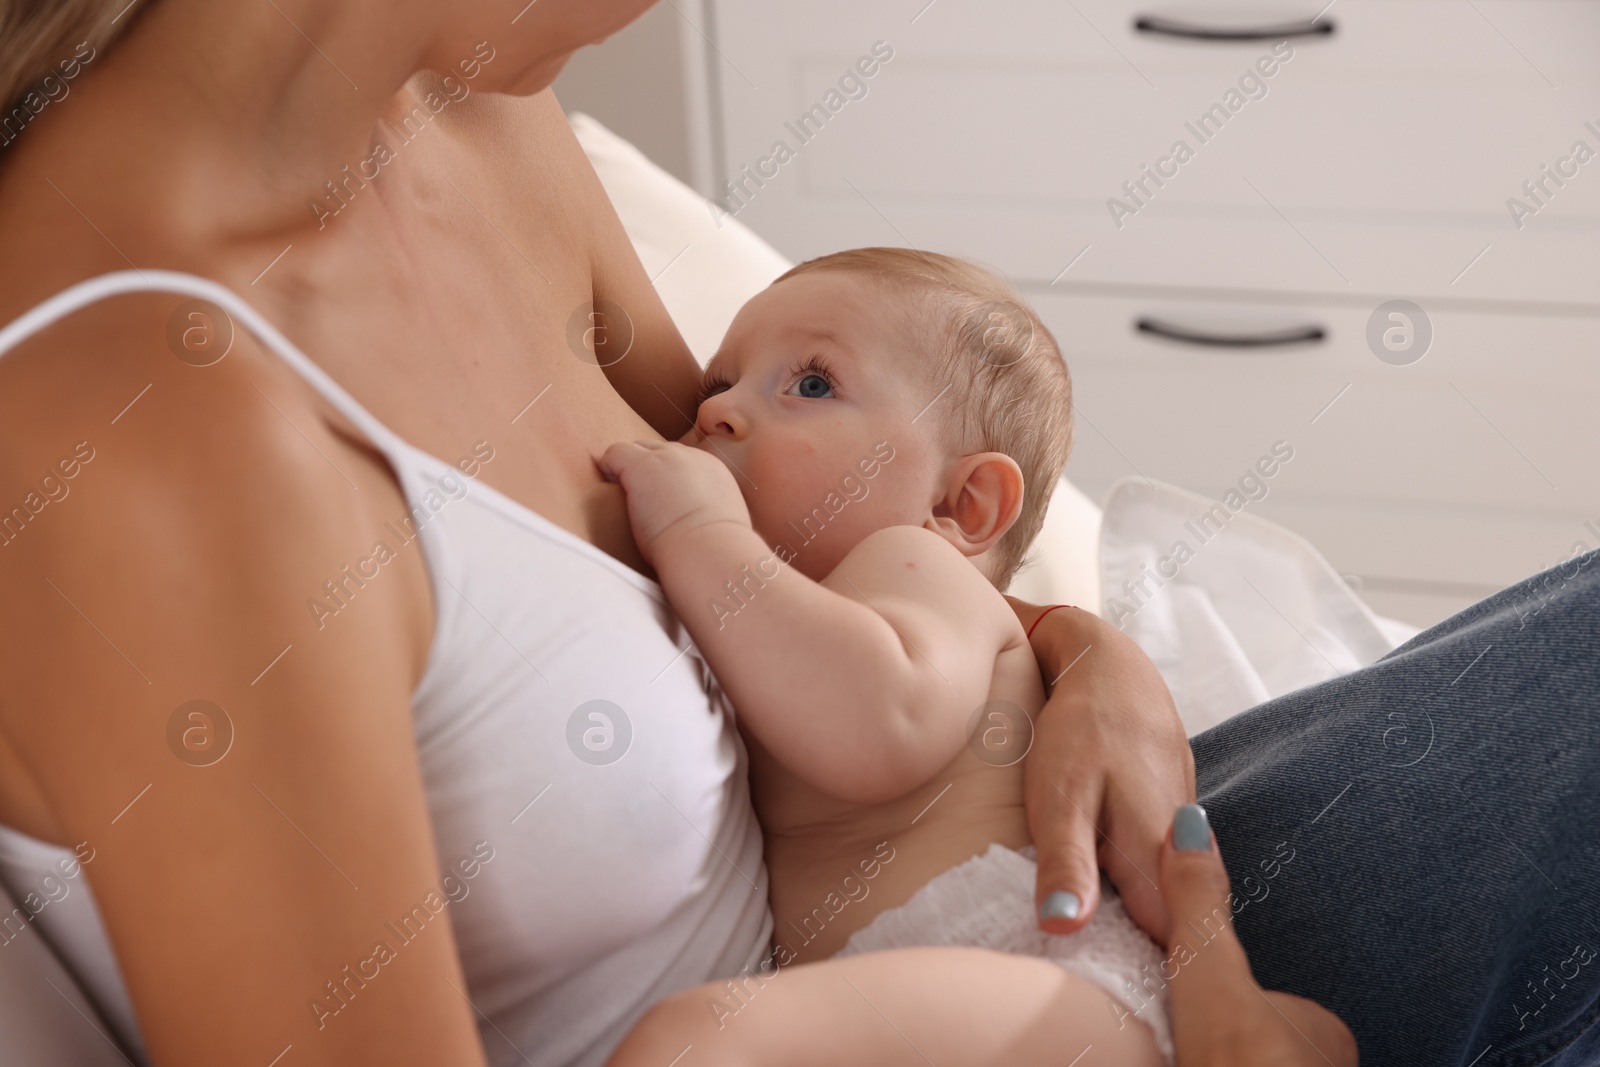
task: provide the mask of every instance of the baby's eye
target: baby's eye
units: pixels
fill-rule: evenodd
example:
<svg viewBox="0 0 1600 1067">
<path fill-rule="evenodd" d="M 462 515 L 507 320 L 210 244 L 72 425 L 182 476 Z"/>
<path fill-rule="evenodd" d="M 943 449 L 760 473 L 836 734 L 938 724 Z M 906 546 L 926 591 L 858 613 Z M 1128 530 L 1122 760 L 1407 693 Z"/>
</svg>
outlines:
<svg viewBox="0 0 1600 1067">
<path fill-rule="evenodd" d="M 821 399 L 837 397 L 837 385 L 833 374 L 829 367 L 820 356 L 813 356 L 796 363 L 790 370 L 791 384 L 786 391 L 787 394 L 807 399 Z"/>
<path fill-rule="evenodd" d="M 805 398 L 824 398 L 832 394 L 832 385 L 824 376 L 814 373 L 809 373 L 800 378 L 795 385 L 798 395 Z"/>
</svg>

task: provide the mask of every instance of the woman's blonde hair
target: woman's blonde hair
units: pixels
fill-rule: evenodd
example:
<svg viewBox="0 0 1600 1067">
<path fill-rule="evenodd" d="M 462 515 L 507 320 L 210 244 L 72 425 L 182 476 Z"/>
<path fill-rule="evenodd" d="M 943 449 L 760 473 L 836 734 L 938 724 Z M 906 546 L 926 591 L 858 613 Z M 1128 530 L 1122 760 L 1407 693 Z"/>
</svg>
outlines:
<svg viewBox="0 0 1600 1067">
<path fill-rule="evenodd" d="M 92 50 L 91 57 L 105 47 L 134 19 L 129 0 L 0 0 L 0 117 L 0 125 L 11 119 L 26 97 L 35 92 L 43 94 L 47 78 L 62 78 L 65 64 L 80 64 L 86 60 L 74 52 L 86 43 Z M 24 109 L 24 115 L 7 130 L 9 136 L 0 136 L 0 148 L 9 143 L 39 108 Z"/>
</svg>

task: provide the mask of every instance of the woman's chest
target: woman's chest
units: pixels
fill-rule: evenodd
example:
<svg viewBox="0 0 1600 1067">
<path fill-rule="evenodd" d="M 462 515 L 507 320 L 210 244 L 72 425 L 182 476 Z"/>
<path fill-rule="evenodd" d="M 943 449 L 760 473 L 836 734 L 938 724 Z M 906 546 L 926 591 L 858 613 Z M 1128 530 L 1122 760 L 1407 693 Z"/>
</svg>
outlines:
<svg viewBox="0 0 1600 1067">
<path fill-rule="evenodd" d="M 667 917 L 687 911 L 705 917 L 763 902 L 759 837 L 744 786 L 745 763 L 731 724 L 708 697 L 706 671 L 687 634 L 649 582 L 492 500 L 470 494 L 438 515 L 432 534 L 432 561 L 450 578 L 429 670 L 414 699 L 416 740 L 441 862 L 447 872 L 476 851 L 495 854 L 471 885 L 444 885 L 442 893 L 460 898 L 452 915 L 469 974 L 515 960 L 519 984 L 532 993 L 636 939 L 727 935 L 723 920 L 690 922 L 678 933 L 659 932 Z M 666 959 L 685 948 L 674 942 Z"/>
<path fill-rule="evenodd" d="M 421 450 L 453 463 L 465 456 L 487 457 L 474 476 L 636 569 L 644 568 L 629 533 L 623 494 L 601 477 L 594 461 L 616 440 L 654 436 L 650 427 L 623 402 L 592 356 L 590 315 L 594 288 L 586 250 L 558 235 L 525 235 L 512 244 L 469 209 L 472 218 L 411 224 L 376 233 L 359 252 L 336 246 L 316 268 L 316 282 L 297 286 L 285 332 L 394 433 Z"/>
</svg>

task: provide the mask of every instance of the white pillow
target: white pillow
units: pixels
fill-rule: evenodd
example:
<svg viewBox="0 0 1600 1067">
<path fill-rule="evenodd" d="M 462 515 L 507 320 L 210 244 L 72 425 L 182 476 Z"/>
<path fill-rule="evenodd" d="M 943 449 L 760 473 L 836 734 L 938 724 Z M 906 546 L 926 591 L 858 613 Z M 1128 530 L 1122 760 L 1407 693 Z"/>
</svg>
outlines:
<svg viewBox="0 0 1600 1067">
<path fill-rule="evenodd" d="M 641 151 L 586 114 L 572 113 L 567 119 L 615 208 L 647 272 L 693 354 L 703 366 L 711 358 L 738 309 L 793 264 L 742 223 L 710 205 L 708 201 L 648 159 Z M 1064 479 L 1056 489 L 1041 533 L 1029 555 L 1032 561 L 1012 583 L 1012 594 L 1039 603 L 1072 603 L 1099 614 L 1100 602 L 1096 549 L 1101 511 L 1081 492 Z"/>
<path fill-rule="evenodd" d="M 1108 619 L 1139 644 L 1162 672 L 1190 737 L 1266 700 L 1351 671 L 1380 658 L 1418 633 L 1418 628 L 1377 616 L 1308 541 L 1283 526 L 1169 484 L 1129 477 L 1114 484 L 1106 504 L 1100 553 Z M 1397 767 L 1422 756 L 1432 741 L 1432 726 L 1426 715 L 1398 721 L 1384 733 L 1384 758 Z"/>
<path fill-rule="evenodd" d="M 1102 512 L 1087 495 L 1063 477 L 1056 487 L 1047 510 L 1043 526 L 1022 568 L 1011 583 L 1008 592 L 1015 597 L 1038 604 L 1072 604 L 1097 615 L 1101 614 L 1101 586 L 1097 558 Z"/>
<path fill-rule="evenodd" d="M 690 349 L 702 366 L 710 360 L 738 309 L 793 265 L 746 226 L 724 213 L 719 227 L 706 200 L 647 158 L 641 151 L 586 114 L 570 114 L 569 122 L 610 198 L 639 257 Z"/>
</svg>

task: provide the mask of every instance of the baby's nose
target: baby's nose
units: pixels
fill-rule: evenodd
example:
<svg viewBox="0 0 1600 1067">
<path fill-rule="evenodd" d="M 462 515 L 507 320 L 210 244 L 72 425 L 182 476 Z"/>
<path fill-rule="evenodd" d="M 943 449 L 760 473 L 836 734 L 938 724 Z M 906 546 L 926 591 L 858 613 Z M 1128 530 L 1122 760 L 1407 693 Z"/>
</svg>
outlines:
<svg viewBox="0 0 1600 1067">
<path fill-rule="evenodd" d="M 736 403 L 729 398 L 729 393 L 725 391 L 707 398 L 700 406 L 696 422 L 697 429 L 707 437 L 723 436 L 737 439 L 744 436 L 748 428 L 748 419 Z"/>
</svg>

